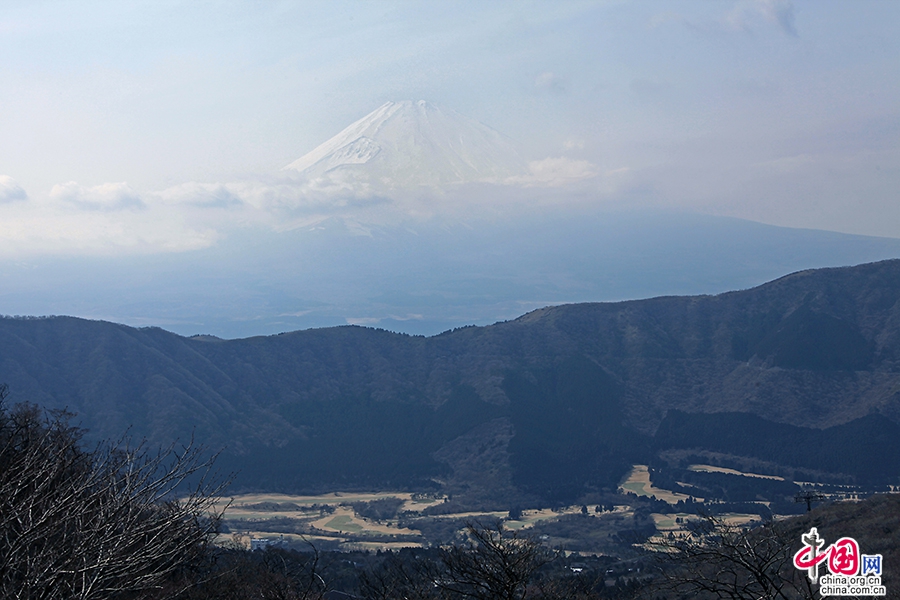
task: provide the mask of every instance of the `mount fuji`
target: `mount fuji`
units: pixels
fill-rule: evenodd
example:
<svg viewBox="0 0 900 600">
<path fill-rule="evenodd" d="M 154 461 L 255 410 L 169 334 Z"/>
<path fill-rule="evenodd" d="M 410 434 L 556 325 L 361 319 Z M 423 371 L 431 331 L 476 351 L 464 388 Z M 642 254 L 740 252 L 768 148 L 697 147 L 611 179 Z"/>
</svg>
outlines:
<svg viewBox="0 0 900 600">
<path fill-rule="evenodd" d="M 777 227 L 717 216 L 627 206 L 630 198 L 642 199 L 643 190 L 610 193 L 600 178 L 578 178 L 582 161 L 559 157 L 525 163 L 512 140 L 479 122 L 428 102 L 388 102 L 264 182 L 239 182 L 225 192 L 245 195 L 264 220 L 224 226 L 218 243 L 197 251 L 143 256 L 50 258 L 18 263 L 0 261 L 0 312 L 7 314 L 66 314 L 138 325 L 159 325 L 181 334 L 205 333 L 231 338 L 345 324 L 376 326 L 412 334 L 432 335 L 456 327 L 514 319 L 529 310 L 553 304 L 623 300 L 665 295 L 709 294 L 748 288 L 797 270 L 848 265 L 900 257 L 900 240 Z M 236 205 L 214 209 L 228 214 Z"/>
<path fill-rule="evenodd" d="M 387 191 L 480 182 L 501 183 L 509 178 L 522 175 L 527 169 L 511 139 L 485 125 L 451 110 L 421 100 L 385 103 L 370 114 L 355 122 L 332 138 L 284 168 L 296 172 L 316 186 L 336 185 L 360 191 Z"/>
</svg>

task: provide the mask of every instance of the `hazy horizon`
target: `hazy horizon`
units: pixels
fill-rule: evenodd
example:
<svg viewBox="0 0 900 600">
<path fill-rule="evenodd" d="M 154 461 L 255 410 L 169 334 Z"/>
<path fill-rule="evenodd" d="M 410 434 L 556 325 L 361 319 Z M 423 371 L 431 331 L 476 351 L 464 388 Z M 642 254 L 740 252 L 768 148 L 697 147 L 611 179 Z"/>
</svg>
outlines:
<svg viewBox="0 0 900 600">
<path fill-rule="evenodd" d="M 621 0 L 553 3 L 252 3 L 243 0 L 212 5 L 183 2 L 7 2 L 0 9 L 0 223 L 1 314 L 64 314 L 168 326 L 183 334 L 222 322 L 220 333 L 276 332 L 279 327 L 363 322 L 417 333 L 517 316 L 541 303 L 620 299 L 663 293 L 708 293 L 757 284 L 792 270 L 900 257 L 900 206 L 897 202 L 900 76 L 897 4 L 761 0 L 651 4 Z M 334 170 L 284 170 L 356 122 L 370 131 L 357 144 L 351 131 Z M 405 113 L 383 128 L 373 112 L 406 100 L 430 102 L 422 122 Z M 426 151 L 429 141 L 474 139 L 465 156 Z M 725 217 L 748 222 L 730 240 Z M 883 238 L 874 240 L 828 237 L 839 233 Z M 790 243 L 785 232 L 748 223 L 795 229 Z M 649 260 L 676 266 L 646 269 Z M 468 174 L 449 186 L 447 174 Z M 805 230 L 831 232 L 813 240 Z M 686 229 L 659 229 L 667 220 Z M 660 236 L 646 244 L 635 236 Z"/>
</svg>

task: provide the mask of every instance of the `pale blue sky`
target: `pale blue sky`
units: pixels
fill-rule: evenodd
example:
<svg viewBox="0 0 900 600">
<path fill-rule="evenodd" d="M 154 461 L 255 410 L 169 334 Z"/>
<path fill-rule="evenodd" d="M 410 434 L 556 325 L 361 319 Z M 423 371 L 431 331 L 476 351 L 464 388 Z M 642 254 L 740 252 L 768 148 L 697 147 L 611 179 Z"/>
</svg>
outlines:
<svg viewBox="0 0 900 600">
<path fill-rule="evenodd" d="M 23 252 L 104 252 L 176 250 L 213 245 L 239 223 L 266 221 L 258 213 L 192 204 L 183 198 L 221 184 L 266 178 L 386 101 L 422 98 L 456 110 L 515 138 L 531 161 L 555 156 L 591 162 L 600 174 L 596 202 L 607 206 L 680 208 L 789 226 L 900 237 L 900 100 L 900 3 L 889 1 L 774 0 L 634 2 L 180 2 L 51 2 L 7 0 L 0 5 L 0 175 L 0 241 Z"/>
</svg>

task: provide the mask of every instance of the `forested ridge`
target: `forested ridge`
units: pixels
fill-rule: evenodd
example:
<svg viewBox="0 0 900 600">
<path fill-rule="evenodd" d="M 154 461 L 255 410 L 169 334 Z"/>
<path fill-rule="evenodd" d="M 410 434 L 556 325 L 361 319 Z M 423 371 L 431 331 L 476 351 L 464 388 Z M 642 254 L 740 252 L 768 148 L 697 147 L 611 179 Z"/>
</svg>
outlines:
<svg viewBox="0 0 900 600">
<path fill-rule="evenodd" d="M 897 453 L 891 439 L 900 417 L 900 260 L 851 267 L 803 271 L 750 290 L 713 296 L 669 297 L 614 303 L 566 305 L 536 310 L 515 320 L 486 327 L 468 327 L 427 338 L 351 326 L 234 340 L 180 337 L 157 328 L 138 329 L 106 322 L 62 317 L 0 318 L 0 373 L 10 386 L 11 398 L 71 410 L 96 439 L 115 438 L 126 430 L 161 446 L 193 435 L 211 448 L 226 448 L 220 461 L 239 470 L 236 486 L 298 491 L 336 486 L 428 486 L 438 479 L 451 488 L 490 466 L 493 481 L 510 493 L 570 497 L 587 490 L 613 486 L 629 464 L 649 459 L 662 442 L 686 448 L 701 422 L 670 426 L 678 414 L 743 413 L 755 415 L 763 437 L 766 424 L 829 431 L 829 440 L 856 439 L 857 431 L 877 431 L 867 452 Z M 751 444 L 722 446 L 723 440 L 705 435 L 695 446 L 729 454 L 742 454 Z M 897 475 L 890 469 L 849 473 L 854 477 L 877 481 Z M 787 460 L 770 452 L 757 458 L 775 462 Z M 654 439 L 662 422 L 667 437 Z M 847 471 L 836 462 L 831 471 Z"/>
</svg>

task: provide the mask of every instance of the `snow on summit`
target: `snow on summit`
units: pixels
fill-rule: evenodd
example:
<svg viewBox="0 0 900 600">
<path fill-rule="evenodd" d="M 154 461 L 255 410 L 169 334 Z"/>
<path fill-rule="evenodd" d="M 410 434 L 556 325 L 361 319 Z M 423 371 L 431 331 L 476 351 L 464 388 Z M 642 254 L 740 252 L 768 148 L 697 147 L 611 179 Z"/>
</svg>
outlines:
<svg viewBox="0 0 900 600">
<path fill-rule="evenodd" d="M 362 189 L 409 189 L 423 186 L 434 187 L 453 184 L 477 182 L 500 182 L 519 175 L 528 170 L 511 140 L 493 129 L 451 110 L 421 100 L 386 103 L 285 168 L 297 172 L 314 183 Z"/>
</svg>

